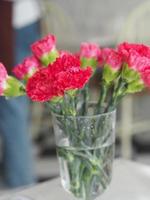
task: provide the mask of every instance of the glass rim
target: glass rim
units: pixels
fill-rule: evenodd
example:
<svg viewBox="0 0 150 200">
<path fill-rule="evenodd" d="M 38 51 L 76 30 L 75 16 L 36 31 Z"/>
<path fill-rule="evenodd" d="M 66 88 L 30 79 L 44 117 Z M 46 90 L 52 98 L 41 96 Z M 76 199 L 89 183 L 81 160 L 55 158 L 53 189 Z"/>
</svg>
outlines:
<svg viewBox="0 0 150 200">
<path fill-rule="evenodd" d="M 111 115 L 112 114 L 116 114 L 116 107 L 114 110 L 107 112 L 98 114 L 90 115 L 84 115 L 86 116 L 79 115 L 75 116 L 67 115 L 63 115 L 52 112 L 52 114 L 53 116 L 63 118 L 61 117 L 72 118 L 79 118 L 83 119 L 88 118 L 95 118 L 103 116 Z"/>
</svg>

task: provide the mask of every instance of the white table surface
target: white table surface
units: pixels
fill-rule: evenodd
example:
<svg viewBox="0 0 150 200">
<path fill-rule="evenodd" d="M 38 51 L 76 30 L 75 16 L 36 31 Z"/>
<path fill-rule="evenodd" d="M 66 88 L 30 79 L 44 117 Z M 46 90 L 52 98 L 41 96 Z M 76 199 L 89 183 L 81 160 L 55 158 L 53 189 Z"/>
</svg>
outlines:
<svg viewBox="0 0 150 200">
<path fill-rule="evenodd" d="M 97 199 L 102 200 L 150 200 L 150 167 L 148 166 L 125 160 L 122 160 L 118 159 L 120 160 L 115 160 L 114 165 L 113 177 L 112 181 L 110 185 L 103 195 L 97 198 Z M 30 187 L 29 188 L 23 189 L 17 192 L 12 192 L 7 194 L 0 197 L 0 200 L 14 200 L 14 197 L 21 196 L 29 197 L 33 200 L 73 200 L 73 198 L 63 190 L 60 183 L 60 178 Z"/>
</svg>

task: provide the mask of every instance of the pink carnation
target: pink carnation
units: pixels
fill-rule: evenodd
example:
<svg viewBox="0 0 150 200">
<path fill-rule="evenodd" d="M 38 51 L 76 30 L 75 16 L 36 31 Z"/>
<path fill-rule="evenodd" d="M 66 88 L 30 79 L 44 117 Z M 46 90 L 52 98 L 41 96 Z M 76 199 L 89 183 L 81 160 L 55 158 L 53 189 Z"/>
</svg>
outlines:
<svg viewBox="0 0 150 200">
<path fill-rule="evenodd" d="M 8 76 L 7 72 L 3 64 L 1 62 L 0 64 L 0 95 L 4 95 L 3 94 L 6 84 L 6 80 Z"/>
<path fill-rule="evenodd" d="M 122 60 L 123 62 L 121 54 L 114 50 L 115 49 L 108 48 L 104 48 L 102 51 L 102 56 L 104 64 L 106 64 L 110 66 L 111 68 L 112 66 L 112 69 L 118 70 L 120 69 L 122 65 Z"/>
<path fill-rule="evenodd" d="M 123 42 L 125 43 L 121 43 L 118 47 L 118 51 L 124 55 L 125 57 L 125 58 L 129 56 L 131 50 L 132 50 L 136 51 L 139 55 L 150 58 L 150 47 L 142 44 L 138 44 Z"/>
<path fill-rule="evenodd" d="M 98 58 L 101 54 L 101 50 L 97 44 L 93 43 L 81 43 L 80 52 L 80 57 L 83 58 L 83 57 L 88 58 L 93 58 L 98 59 Z"/>
<path fill-rule="evenodd" d="M 144 84 L 148 87 L 150 87 L 150 66 L 146 66 L 148 67 L 143 68 L 141 72 L 140 72 L 142 80 L 143 80 Z"/>
<path fill-rule="evenodd" d="M 102 57 L 104 61 L 106 60 L 109 55 L 112 51 L 112 49 L 110 48 L 103 48 L 102 51 Z"/>
<path fill-rule="evenodd" d="M 130 50 L 129 54 L 125 61 L 128 65 L 130 67 L 135 70 L 139 71 L 139 72 L 143 70 L 143 68 L 147 67 L 145 66 L 150 66 L 150 58 L 143 56 L 139 55 L 139 53 L 133 50 Z"/>
<path fill-rule="evenodd" d="M 118 50 L 122 55 L 124 59 L 124 62 L 128 64 L 128 66 L 137 71 L 140 75 L 142 80 L 145 84 L 146 86 L 150 87 L 150 46 L 146 46 L 142 44 L 130 44 L 126 42 L 124 43 L 123 43 L 118 46 Z"/>
<path fill-rule="evenodd" d="M 17 78 L 22 79 L 23 79 L 27 76 L 29 77 L 33 75 L 38 68 L 40 67 L 40 63 L 39 62 L 36 58 L 37 57 L 32 56 L 30 57 L 28 57 L 24 59 L 23 63 L 16 66 L 13 70 L 13 72 Z"/>
<path fill-rule="evenodd" d="M 51 52 L 51 51 L 55 49 L 56 39 L 54 35 L 48 34 L 50 35 L 48 35 L 42 39 L 38 41 L 37 41 L 31 45 L 31 48 L 33 53 L 37 58 L 41 59 L 43 55 L 44 55 Z"/>
<path fill-rule="evenodd" d="M 128 66 L 134 69 L 135 70 L 140 71 L 147 66 L 150 66 L 150 47 L 142 44 L 130 44 L 125 42 L 119 45 L 118 48 L 119 53 L 123 56 L 124 62 L 128 64 Z"/>
</svg>

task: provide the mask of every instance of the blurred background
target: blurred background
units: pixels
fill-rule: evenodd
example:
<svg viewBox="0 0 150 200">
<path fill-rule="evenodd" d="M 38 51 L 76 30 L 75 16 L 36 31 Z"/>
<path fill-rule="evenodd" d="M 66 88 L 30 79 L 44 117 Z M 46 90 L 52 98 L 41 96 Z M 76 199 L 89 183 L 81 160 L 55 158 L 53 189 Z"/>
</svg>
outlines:
<svg viewBox="0 0 150 200">
<path fill-rule="evenodd" d="M 36 40 L 49 33 L 55 34 L 57 38 L 57 45 L 58 49 L 66 49 L 74 52 L 78 50 L 81 42 L 96 42 L 102 47 L 114 47 L 119 43 L 123 41 L 144 43 L 150 46 L 150 1 L 132 0 L 92 0 L 16 0 L 12 1 L 4 0 L 0 0 L 0 62 L 3 62 L 9 71 L 25 57 L 31 54 L 30 49 L 30 45 Z M 29 102 L 25 99 L 14 100 L 6 103 L 4 99 L 0 99 L 0 116 L 1 152 L 1 177 L 2 183 L 0 188 L 2 191 L 6 188 L 17 187 L 24 185 L 31 184 L 36 181 L 41 182 L 59 176 L 59 171 L 56 156 L 55 144 L 51 117 L 49 111 L 45 108 L 43 104 Z M 145 92 L 126 97 L 119 106 L 117 112 L 116 149 L 116 157 L 121 157 L 134 160 L 134 161 L 143 163 L 150 164 L 150 93 L 146 90 Z M 96 97 L 97 91 L 96 84 L 93 84 L 93 96 Z M 20 176 L 27 178 L 20 180 L 16 175 L 20 172 Z M 16 131 L 16 126 L 21 128 Z M 33 179 L 29 178 L 34 175 Z M 15 108 L 19 106 L 19 110 Z M 31 174 L 27 174 L 31 170 Z"/>
</svg>

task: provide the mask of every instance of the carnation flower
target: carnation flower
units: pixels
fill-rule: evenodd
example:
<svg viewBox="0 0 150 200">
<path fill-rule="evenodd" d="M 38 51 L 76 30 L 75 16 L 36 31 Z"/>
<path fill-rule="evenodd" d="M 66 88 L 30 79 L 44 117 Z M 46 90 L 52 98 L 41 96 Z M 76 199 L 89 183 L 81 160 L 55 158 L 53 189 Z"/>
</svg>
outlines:
<svg viewBox="0 0 150 200">
<path fill-rule="evenodd" d="M 147 56 L 142 56 L 137 52 L 134 50 L 130 50 L 130 52 L 127 59 L 126 60 L 126 64 L 127 62 L 128 66 L 135 70 L 139 72 L 143 70 L 143 68 L 148 67 L 146 66 L 150 66 L 150 58 L 146 57 Z"/>
<path fill-rule="evenodd" d="M 49 35 L 44 38 L 38 41 L 37 41 L 31 45 L 32 52 L 34 53 L 36 57 L 40 59 L 43 55 L 49 53 L 50 51 L 55 49 L 56 39 L 54 35 Z"/>
<path fill-rule="evenodd" d="M 144 56 L 150 58 L 150 47 L 142 44 L 138 44 L 123 42 L 125 43 L 121 43 L 118 47 L 118 51 L 124 55 L 126 57 L 128 57 L 129 53 L 130 55 L 130 50 L 132 50 L 136 51 L 139 55 Z"/>
<path fill-rule="evenodd" d="M 50 74 L 48 68 L 43 68 L 38 71 L 30 78 L 29 79 L 27 83 L 26 89 L 27 95 L 32 99 L 30 100 L 37 101 L 41 101 L 39 102 L 47 101 L 53 97 L 54 95 L 55 97 L 55 91 L 53 89 L 54 87 L 51 75 Z"/>
<path fill-rule="evenodd" d="M 150 66 L 146 66 L 148 67 L 144 67 L 141 72 L 141 76 L 142 80 L 147 87 L 150 87 Z"/>
<path fill-rule="evenodd" d="M 118 70 L 120 69 L 122 65 L 122 60 L 123 62 L 121 54 L 114 50 L 115 49 L 108 48 L 104 48 L 102 51 L 102 53 L 103 63 L 110 66 L 113 70 Z"/>
<path fill-rule="evenodd" d="M 43 64 L 47 66 L 50 63 L 54 62 L 58 56 L 58 53 L 55 46 L 56 44 L 56 39 L 54 35 L 48 34 L 50 35 L 48 35 L 42 39 L 38 41 L 37 41 L 31 45 L 31 48 L 33 53 L 37 58 L 41 60 Z"/>
<path fill-rule="evenodd" d="M 101 51 L 98 45 L 93 43 L 81 43 L 80 52 L 80 57 L 91 58 L 96 58 L 97 59 L 99 55 L 101 52 Z"/>
<path fill-rule="evenodd" d="M 6 87 L 6 80 L 8 76 L 7 72 L 3 64 L 1 62 L 0 64 L 0 95 L 3 95 L 3 93 Z"/>
<path fill-rule="evenodd" d="M 55 74 L 59 72 L 64 71 L 68 69 L 73 66 L 76 68 L 79 68 L 80 66 L 80 61 L 77 57 L 70 53 L 65 52 L 65 54 L 56 59 L 56 61 L 48 66 L 51 70 L 51 71 L 55 71 Z"/>
<path fill-rule="evenodd" d="M 87 69 L 82 69 L 80 66 L 80 61 L 78 58 L 71 54 L 66 54 L 56 60 L 52 65 L 49 65 L 49 71 L 54 80 L 54 84 L 57 89 L 58 94 L 64 94 L 65 91 L 75 89 L 81 89 L 86 84 L 90 77 L 92 73 L 92 69 L 89 67 L 85 68 Z"/>
<path fill-rule="evenodd" d="M 29 97 L 34 101 L 48 101 L 54 98 L 54 97 L 63 96 L 66 91 L 76 89 L 81 89 L 86 84 L 90 77 L 92 73 L 92 70 L 89 66 L 85 69 L 81 69 L 80 66 L 80 61 L 74 56 L 70 54 L 66 54 L 61 57 L 57 58 L 57 60 L 52 64 L 48 66 L 48 68 L 41 69 L 34 74 L 28 81 L 26 90 Z"/>
<path fill-rule="evenodd" d="M 81 43 L 80 51 L 79 54 L 81 61 L 82 68 L 83 67 L 91 66 L 95 68 L 99 62 L 100 65 L 102 60 L 101 54 L 101 50 L 97 44 L 93 43 Z"/>
<path fill-rule="evenodd" d="M 85 68 L 87 69 L 82 69 L 74 67 L 72 67 L 65 71 L 61 71 L 63 72 L 58 73 L 58 77 L 56 83 L 58 84 L 56 84 L 60 93 L 64 93 L 66 91 L 75 89 L 79 89 L 83 88 L 86 83 L 88 82 L 89 78 L 90 77 L 92 73 L 92 69 L 89 67 Z"/>
<path fill-rule="evenodd" d="M 11 76 L 8 76 L 7 72 L 3 64 L 1 62 L 0 64 L 0 96 L 3 96 L 10 97 L 24 95 L 24 87 L 22 83 L 20 82 L 15 78 Z"/>
<path fill-rule="evenodd" d="M 143 67 L 150 66 L 150 47 L 142 44 L 130 44 L 126 42 L 119 45 L 118 48 L 119 53 L 123 56 L 124 62 L 128 64 L 129 67 L 137 71 L 141 71 Z"/>
<path fill-rule="evenodd" d="M 127 65 L 130 68 L 136 72 L 136 75 L 134 72 L 130 71 L 127 69 L 125 70 L 128 70 L 128 73 L 124 72 L 126 73 L 126 78 L 131 79 L 129 80 L 134 80 L 134 76 L 133 78 L 132 75 L 133 73 L 135 77 L 137 76 L 141 77 L 139 79 L 139 81 L 143 81 L 146 86 L 150 86 L 150 46 L 148 46 L 141 44 L 130 44 L 126 42 L 121 44 L 118 47 L 118 51 L 122 54 L 124 61 Z M 127 76 L 128 74 L 128 78 Z M 129 76 L 130 74 L 130 78 Z"/>
<path fill-rule="evenodd" d="M 38 60 L 37 61 L 36 57 L 32 56 L 30 57 L 28 57 L 24 59 L 23 63 L 16 66 L 13 70 L 13 72 L 17 78 L 22 80 L 23 79 L 27 79 L 33 75 L 37 70 L 40 66 L 40 64 Z"/>
</svg>

